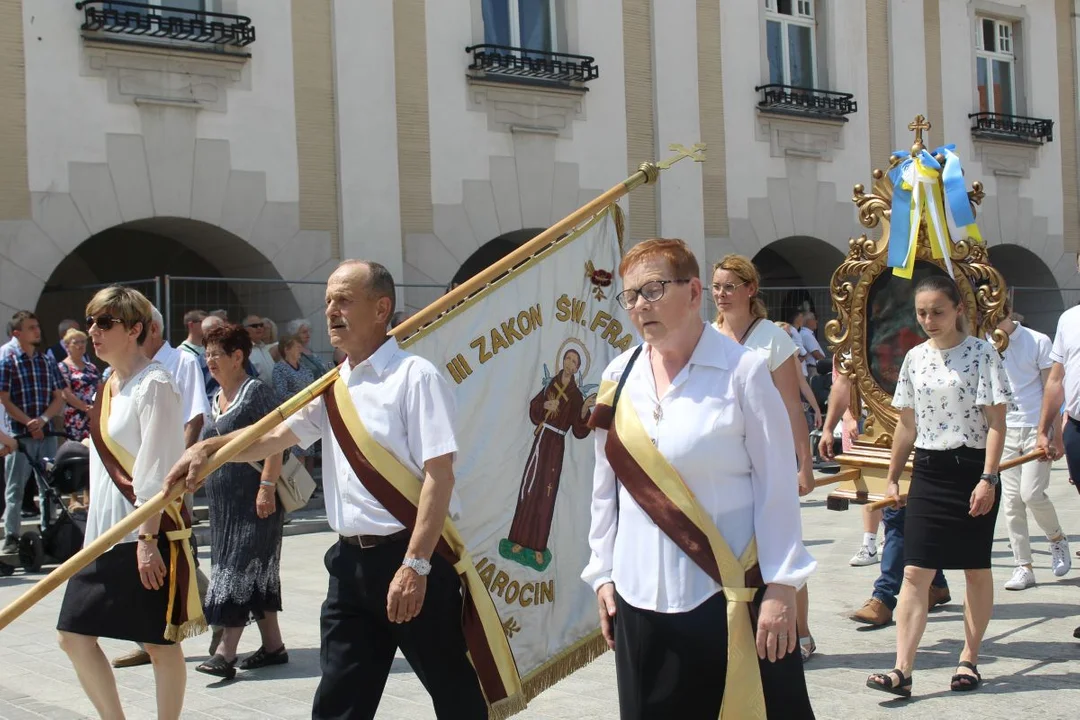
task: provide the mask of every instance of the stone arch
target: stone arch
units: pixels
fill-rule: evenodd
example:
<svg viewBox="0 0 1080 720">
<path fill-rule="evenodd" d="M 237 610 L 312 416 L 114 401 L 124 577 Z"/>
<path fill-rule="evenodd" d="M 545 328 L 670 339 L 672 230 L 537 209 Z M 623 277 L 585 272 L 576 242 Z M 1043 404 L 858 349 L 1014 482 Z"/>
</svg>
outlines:
<svg viewBox="0 0 1080 720">
<path fill-rule="evenodd" d="M 497 262 L 529 240 L 543 232 L 545 228 L 528 228 L 505 233 L 485 243 L 472 254 L 461 266 L 451 280 L 451 285 L 459 284 Z"/>
<path fill-rule="evenodd" d="M 64 317 L 78 317 L 91 291 L 78 286 L 119 282 L 133 285 L 155 300 L 150 294 L 156 289 L 171 294 L 170 301 L 162 297 L 159 306 L 174 330 L 169 340 L 179 342 L 183 336 L 181 319 L 184 313 L 195 306 L 206 310 L 225 308 L 236 321 L 252 311 L 281 320 L 297 318 L 304 313 L 289 287 L 260 252 L 237 236 L 219 227 L 186 218 L 151 218 L 114 226 L 91 236 L 63 259 L 51 274 L 39 298 L 36 310 L 47 331 Z M 171 288 L 157 287 L 148 282 L 134 282 L 167 275 L 209 278 L 205 281 L 173 281 Z M 243 277 L 282 281 L 274 283 L 243 283 L 212 280 L 236 275 L 234 268 L 243 268 Z"/>
<path fill-rule="evenodd" d="M 1014 310 L 1024 316 L 1024 324 L 1052 336 L 1055 331 L 1057 319 L 1066 307 L 1052 268 L 1031 250 L 1019 244 L 1006 243 L 988 247 L 990 262 L 1002 273 L 1012 297 Z"/>
<path fill-rule="evenodd" d="M 462 202 L 455 204 L 432 204 L 432 232 L 410 232 L 405 235 L 404 254 L 405 306 L 410 310 L 418 310 L 437 299 L 442 290 L 430 286 L 446 287 L 466 262 L 490 240 L 529 228 L 547 228 L 599 195 L 603 190 L 580 188 L 578 164 L 555 161 L 555 145 L 557 137 L 551 134 L 514 128 L 513 135 L 514 156 L 493 156 L 489 158 L 489 180 L 462 180 Z"/>
<path fill-rule="evenodd" d="M 196 109 L 151 104 L 139 107 L 143 134 L 106 134 L 106 162 L 68 162 L 68 191 L 31 192 L 32 219 L 0 223 L 0 313 L 35 307 L 46 283 L 69 255 L 93 237 L 119 227 L 173 239 L 200 254 L 217 254 L 216 268 L 221 275 L 305 280 L 326 279 L 336 263 L 330 232 L 301 230 L 299 200 L 285 202 L 268 199 L 266 173 L 233 168 L 228 141 L 196 138 L 195 125 Z M 322 306 L 322 287 L 289 285 L 296 306 L 313 313 Z M 223 237 L 233 238 L 225 247 L 214 243 Z"/>
<path fill-rule="evenodd" d="M 770 243 L 757 252 L 752 258 L 762 277 L 762 289 L 761 294 L 769 309 L 771 319 L 787 321 L 791 312 L 798 308 L 808 307 L 817 314 L 820 323 L 832 316 L 832 307 L 828 288 L 834 271 L 843 261 L 845 256 L 834 245 L 814 237 L 804 236 L 790 236 Z"/>
</svg>

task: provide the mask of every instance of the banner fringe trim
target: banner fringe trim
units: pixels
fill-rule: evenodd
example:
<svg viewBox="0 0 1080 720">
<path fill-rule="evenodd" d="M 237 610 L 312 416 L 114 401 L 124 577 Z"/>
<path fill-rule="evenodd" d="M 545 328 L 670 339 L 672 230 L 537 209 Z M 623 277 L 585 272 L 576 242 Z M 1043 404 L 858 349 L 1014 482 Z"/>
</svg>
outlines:
<svg viewBox="0 0 1080 720">
<path fill-rule="evenodd" d="M 557 683 L 595 660 L 608 651 L 608 644 L 598 629 L 574 643 L 522 678 L 523 693 L 520 697 L 521 705 L 517 707 L 516 698 L 510 698 L 491 706 L 490 720 L 505 720 L 525 708 L 525 702 L 530 701 Z"/>
</svg>

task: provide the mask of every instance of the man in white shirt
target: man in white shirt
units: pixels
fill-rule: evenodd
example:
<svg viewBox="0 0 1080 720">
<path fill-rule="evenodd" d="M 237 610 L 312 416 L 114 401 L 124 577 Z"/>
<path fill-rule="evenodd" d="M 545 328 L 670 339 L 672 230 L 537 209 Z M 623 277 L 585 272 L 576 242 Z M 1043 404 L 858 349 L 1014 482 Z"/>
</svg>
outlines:
<svg viewBox="0 0 1080 720">
<path fill-rule="evenodd" d="M 252 315 L 245 318 L 243 325 L 248 333 L 253 345 L 249 358 L 260 380 L 269 387 L 273 387 L 272 375 L 275 363 L 264 341 L 267 336 L 267 328 L 264 319 L 258 316 Z"/>
<path fill-rule="evenodd" d="M 1080 306 L 1073 306 L 1060 316 L 1050 354 L 1053 364 L 1045 384 L 1038 428 L 1036 447 L 1047 452 L 1046 462 L 1065 456 L 1070 475 L 1075 480 L 1080 479 L 1080 397 Z M 1060 433 L 1054 433 L 1053 429 L 1060 420 L 1063 403 L 1068 419 Z M 1076 627 L 1073 635 L 1080 640 L 1080 627 Z"/>
<path fill-rule="evenodd" d="M 202 310 L 190 310 L 183 317 L 183 321 L 188 332 L 187 336 L 184 341 L 180 344 L 179 348 L 198 357 L 204 355 L 203 340 L 202 321 L 207 317 L 207 313 Z"/>
<path fill-rule="evenodd" d="M 331 579 L 321 618 L 321 678 L 311 716 L 316 719 L 375 716 L 396 650 L 399 646 L 431 695 L 438 718 L 488 718 L 487 705 L 474 668 L 468 659 L 461 621 L 463 609 L 462 586 L 452 564 L 434 552 L 447 515 L 454 519 L 461 507 L 454 488 L 453 462 L 457 447 L 452 427 L 453 397 L 446 382 L 432 364 L 399 348 L 395 339 L 385 334 L 396 304 L 394 282 L 386 268 L 374 262 L 346 261 L 336 269 L 327 282 L 326 313 L 331 344 L 347 352 L 348 362 L 339 370 L 357 415 L 369 434 L 422 483 L 412 532 L 367 489 L 373 478 L 360 479 L 333 429 L 327 396 L 321 396 L 254 442 L 232 461 L 257 460 L 298 444 L 306 448 L 321 438 L 324 450 L 323 485 L 328 523 L 341 536 L 324 558 Z M 187 481 L 190 490 L 199 469 L 211 454 L 239 433 L 195 444 L 169 474 L 167 484 Z"/>
<path fill-rule="evenodd" d="M 820 344 L 817 339 L 816 334 L 818 326 L 816 315 L 811 311 L 804 311 L 801 316 L 801 321 L 798 326 L 792 325 L 797 331 L 807 354 L 804 363 L 804 374 L 815 374 L 817 361 L 825 359 L 825 355 Z M 811 368 L 815 372 L 810 372 Z"/>
<path fill-rule="evenodd" d="M 1027 518 L 1028 509 L 1050 542 L 1052 571 L 1056 577 L 1064 576 L 1072 567 L 1067 539 L 1061 528 L 1054 506 L 1046 492 L 1050 479 L 1050 463 L 1033 462 L 1001 472 L 1002 505 L 1017 567 L 1004 587 L 1009 590 L 1022 590 L 1036 585 L 1033 569 Z M 1009 335 L 1009 342 L 1003 358 L 1003 364 L 1013 390 L 1013 399 L 1008 408 L 1006 418 L 1007 433 L 1002 461 L 1024 455 L 1035 449 L 1044 387 L 1053 366 L 1051 341 L 1047 336 L 1020 325 L 1020 316 L 1012 314 L 1011 303 L 1005 306 L 1005 318 L 997 328 Z M 1061 432 L 1060 415 L 1056 415 L 1052 425 L 1053 434 L 1058 437 Z"/>
<path fill-rule="evenodd" d="M 788 331 L 789 335 L 797 347 L 798 353 L 797 362 L 802 373 L 805 377 L 807 373 L 806 363 L 810 356 L 802 335 L 799 330 L 802 323 L 802 310 L 795 310 L 789 315 L 788 324 Z"/>
</svg>

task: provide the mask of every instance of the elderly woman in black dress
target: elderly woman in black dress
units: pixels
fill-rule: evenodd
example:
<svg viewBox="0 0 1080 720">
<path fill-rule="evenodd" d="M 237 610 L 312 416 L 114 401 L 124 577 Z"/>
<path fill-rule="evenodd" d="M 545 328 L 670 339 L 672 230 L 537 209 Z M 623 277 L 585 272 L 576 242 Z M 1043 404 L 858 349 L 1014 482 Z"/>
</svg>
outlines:
<svg viewBox="0 0 1080 720">
<path fill-rule="evenodd" d="M 975 690 L 982 681 L 977 669 L 980 646 L 993 610 L 991 551 L 1000 499 L 998 467 L 1004 446 L 1006 405 L 1012 394 L 1002 361 L 992 345 L 967 333 L 963 319 L 964 307 L 956 284 L 947 276 L 929 276 L 915 288 L 916 318 L 929 339 L 911 349 L 905 356 L 892 402 L 900 412 L 893 440 L 887 495 L 898 498 L 898 481 L 913 447 L 915 452 L 907 506 L 904 540 L 905 571 L 897 607 L 897 653 L 895 670 L 869 675 L 867 687 L 906 697 L 910 696 L 916 651 L 927 622 L 929 586 L 938 569 L 964 569 L 966 582 L 964 622 L 965 644 L 949 688 L 954 691 Z"/>
<path fill-rule="evenodd" d="M 283 514 L 276 504 L 275 486 L 283 464 L 280 454 L 265 459 L 260 468 L 243 464 L 227 464 L 210 475 L 205 485 L 210 509 L 212 575 L 204 604 L 208 623 L 224 628 L 216 653 L 195 670 L 227 679 L 236 676 L 237 647 L 245 626 L 254 618 L 258 625 L 263 645 L 238 665 L 244 671 L 289 661 L 276 616 L 281 609 L 280 566 Z M 203 336 L 208 366 L 220 386 L 211 403 L 211 413 L 202 430 L 201 439 L 223 435 L 255 423 L 276 407 L 274 390 L 247 374 L 244 367 L 253 346 L 246 330 L 236 324 L 216 327 Z"/>
</svg>

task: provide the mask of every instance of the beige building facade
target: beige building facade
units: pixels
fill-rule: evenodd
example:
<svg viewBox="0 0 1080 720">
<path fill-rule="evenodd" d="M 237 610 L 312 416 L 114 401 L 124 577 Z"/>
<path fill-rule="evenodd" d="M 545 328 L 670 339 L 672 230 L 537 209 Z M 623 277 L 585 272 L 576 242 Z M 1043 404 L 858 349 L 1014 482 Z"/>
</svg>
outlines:
<svg viewBox="0 0 1080 720">
<path fill-rule="evenodd" d="M 930 120 L 929 144 L 955 143 L 969 180 L 981 180 L 987 192 L 978 219 L 996 265 L 1017 290 L 1017 306 L 1044 323 L 1073 300 L 1080 235 L 1077 144 L 1077 11 L 1072 0 L 519 0 L 89 0 L 0 0 L 0 316 L 35 308 L 47 323 L 78 315 L 94 285 L 129 281 L 155 297 L 176 333 L 185 309 L 227 307 L 233 316 L 256 312 L 282 322 L 298 317 L 320 319 L 323 280 L 343 257 L 375 258 L 403 284 L 402 304 L 413 311 L 626 177 L 640 162 L 666 157 L 669 144 L 708 143 L 706 163 L 682 162 L 623 201 L 631 241 L 658 235 L 683 237 L 709 265 L 728 251 L 753 256 L 772 287 L 824 287 L 859 228 L 850 189 L 912 141 L 908 125 L 917 113 Z M 783 290 L 769 296 L 776 313 L 805 300 L 827 313 L 820 291 Z"/>
</svg>

